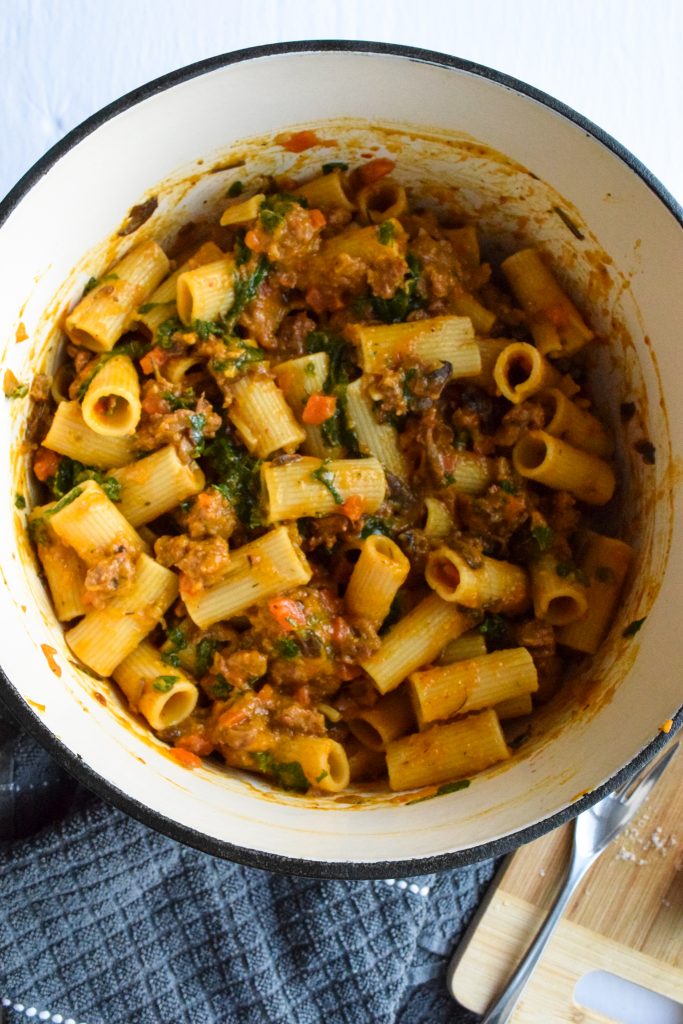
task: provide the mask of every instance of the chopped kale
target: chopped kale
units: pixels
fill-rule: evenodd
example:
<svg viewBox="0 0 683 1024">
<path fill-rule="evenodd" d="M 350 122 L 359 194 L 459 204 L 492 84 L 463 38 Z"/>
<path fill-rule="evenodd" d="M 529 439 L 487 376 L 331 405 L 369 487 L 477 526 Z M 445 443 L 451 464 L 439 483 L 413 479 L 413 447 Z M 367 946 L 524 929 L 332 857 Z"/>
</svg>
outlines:
<svg viewBox="0 0 683 1024">
<path fill-rule="evenodd" d="M 251 456 L 246 450 L 238 446 L 227 435 L 220 435 L 211 442 L 206 449 L 204 461 L 213 477 L 213 484 L 230 503 L 235 510 L 241 522 L 251 530 L 263 525 L 260 510 L 260 461 Z"/>
<path fill-rule="evenodd" d="M 99 484 L 109 499 L 114 502 L 121 501 L 121 484 L 116 478 L 107 476 L 95 467 L 85 466 L 81 463 L 64 455 L 60 460 L 56 474 L 49 479 L 47 483 L 54 497 L 58 499 L 70 492 L 73 487 L 88 480 L 93 480 Z"/>
<path fill-rule="evenodd" d="M 214 655 L 217 648 L 217 642 L 213 639 L 209 637 L 203 637 L 196 646 L 196 672 L 199 677 L 205 675 L 209 670 L 212 664 Z"/>
<path fill-rule="evenodd" d="M 171 675 L 160 675 L 155 678 L 152 684 L 153 689 L 161 693 L 168 693 L 180 679 L 180 677 Z"/>
<path fill-rule="evenodd" d="M 595 572 L 595 579 L 602 583 L 607 583 L 614 582 L 615 578 L 615 574 L 612 568 L 608 566 L 601 565 L 596 567 Z"/>
<path fill-rule="evenodd" d="M 531 529 L 531 535 L 537 545 L 540 552 L 546 552 L 552 548 L 555 539 L 553 530 L 548 526 L 544 524 L 539 524 Z"/>
<path fill-rule="evenodd" d="M 335 485 L 333 473 L 329 469 L 330 459 L 325 459 L 317 469 L 311 471 L 311 476 L 323 484 L 332 496 L 337 505 L 343 505 L 344 499 L 338 490 Z"/>
<path fill-rule="evenodd" d="M 16 399 L 25 397 L 28 393 L 29 389 L 28 385 L 24 383 L 19 383 L 10 391 L 6 393 L 6 397 L 10 399 Z"/>
<path fill-rule="evenodd" d="M 429 800 L 438 796 L 466 789 L 470 786 L 470 780 L 466 779 L 462 779 L 440 785 L 435 792 L 409 801 L 410 804 L 415 804 Z"/>
<path fill-rule="evenodd" d="M 322 164 L 322 171 L 323 175 L 327 175 L 331 173 L 337 169 L 344 171 L 348 169 L 348 164 L 344 162 L 340 161 L 330 161 Z"/>
<path fill-rule="evenodd" d="M 633 621 L 623 630 L 623 636 L 627 638 L 635 636 L 641 628 L 646 620 L 646 616 L 642 618 Z"/>
<path fill-rule="evenodd" d="M 381 534 L 390 537 L 394 537 L 394 529 L 390 521 L 384 518 L 375 516 L 365 516 L 361 532 L 361 539 L 365 539 L 371 535 L 376 534 Z"/>
<path fill-rule="evenodd" d="M 246 263 L 251 259 L 252 253 L 250 249 L 246 246 L 245 239 L 245 230 L 240 230 L 237 234 L 235 240 L 233 252 L 234 252 L 236 266 L 239 267 Z"/>
<path fill-rule="evenodd" d="M 277 656 L 285 658 L 290 660 L 298 657 L 301 653 L 300 647 L 292 637 L 286 637 L 277 640 L 274 646 L 274 650 Z"/>
<path fill-rule="evenodd" d="M 419 259 L 413 254 L 409 252 L 407 259 L 409 269 L 404 278 L 404 285 L 397 290 L 391 298 L 385 299 L 371 294 L 371 303 L 376 317 L 385 323 L 396 323 L 404 321 L 409 313 L 424 306 L 424 302 L 418 292 L 418 284 L 420 276 L 421 266 Z"/>
<path fill-rule="evenodd" d="M 395 237 L 395 228 L 393 222 L 390 220 L 385 220 L 377 227 L 377 238 L 381 245 L 388 245 Z"/>
<path fill-rule="evenodd" d="M 167 303 L 149 302 L 142 305 L 138 308 L 138 314 L 145 315 L 153 309 L 165 304 Z"/>
<path fill-rule="evenodd" d="M 163 392 L 162 397 L 167 403 L 172 411 L 176 411 L 180 409 L 189 409 L 194 408 L 197 400 L 193 388 L 189 387 L 180 395 L 176 395 L 172 392 Z"/>
<path fill-rule="evenodd" d="M 262 202 L 259 212 L 259 220 L 262 227 L 269 233 L 273 233 L 284 221 L 287 214 L 295 204 L 305 207 L 309 204 L 304 197 L 295 196 L 288 193 L 280 192 L 269 196 Z"/>
<path fill-rule="evenodd" d="M 24 496 L 20 494 L 16 494 L 14 503 L 16 508 L 20 510 L 24 510 L 27 504 Z"/>
<path fill-rule="evenodd" d="M 187 647 L 187 639 L 183 630 L 178 626 L 173 626 L 167 632 L 166 645 L 166 650 L 162 651 L 162 657 L 163 661 L 172 666 L 177 668 L 180 664 L 179 653 Z"/>
<path fill-rule="evenodd" d="M 157 345 L 163 349 L 167 350 L 173 347 L 173 335 L 177 332 L 181 332 L 187 330 L 178 317 L 171 317 L 163 322 L 157 329 L 155 340 Z"/>
<path fill-rule="evenodd" d="M 500 489 L 504 492 L 508 494 L 513 495 L 517 493 L 517 489 L 513 481 L 507 479 L 503 479 L 498 481 L 498 485 Z"/>
<path fill-rule="evenodd" d="M 83 291 L 83 297 L 99 285 L 108 281 L 119 279 L 117 273 L 109 273 L 99 279 L 92 276 L 87 281 Z"/>
<path fill-rule="evenodd" d="M 299 761 L 285 763 L 276 761 L 270 752 L 256 752 L 251 755 L 255 766 L 258 770 L 273 777 L 278 784 L 284 789 L 304 792 L 310 787 Z"/>
<path fill-rule="evenodd" d="M 222 673 L 218 673 L 210 687 L 210 694 L 213 699 L 220 700 L 226 699 L 234 689 L 233 685 L 228 682 L 228 681 Z"/>
<path fill-rule="evenodd" d="M 329 772 L 323 769 L 320 773 L 315 779 L 315 783 L 319 783 L 329 776 Z"/>
<path fill-rule="evenodd" d="M 191 443 L 195 446 L 192 453 L 195 458 L 203 454 L 205 445 L 204 430 L 206 419 L 204 413 L 194 413 L 189 418 L 190 427 L 189 436 Z"/>
<path fill-rule="evenodd" d="M 230 330 L 247 305 L 255 298 L 261 285 L 265 279 L 271 267 L 269 262 L 265 255 L 259 255 L 255 265 L 250 271 L 244 271 L 237 275 L 235 281 L 233 303 L 225 318 L 226 323 Z"/>
<path fill-rule="evenodd" d="M 227 194 L 231 198 L 235 198 L 239 196 L 243 193 L 244 189 L 244 185 L 241 180 L 237 180 L 232 183 L 228 189 Z"/>
<path fill-rule="evenodd" d="M 478 628 L 480 633 L 486 638 L 487 650 L 494 650 L 502 648 L 508 645 L 509 641 L 509 634 L 508 623 L 502 616 L 495 614 L 487 614 L 483 621 Z"/>
</svg>

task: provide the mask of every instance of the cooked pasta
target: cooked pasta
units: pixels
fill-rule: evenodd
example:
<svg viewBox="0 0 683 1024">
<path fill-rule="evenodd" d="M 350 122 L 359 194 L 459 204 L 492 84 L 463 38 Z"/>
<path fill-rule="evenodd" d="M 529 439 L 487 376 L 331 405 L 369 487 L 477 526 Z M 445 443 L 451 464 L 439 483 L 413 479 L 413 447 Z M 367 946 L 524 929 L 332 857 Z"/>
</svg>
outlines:
<svg viewBox="0 0 683 1024">
<path fill-rule="evenodd" d="M 333 794 L 380 778 L 392 790 L 431 787 L 421 798 L 512 757 L 499 722 L 526 718 L 560 686 L 563 663 L 599 649 L 618 604 L 633 549 L 622 541 L 588 531 L 590 506 L 610 503 L 617 486 L 615 440 L 575 353 L 594 333 L 536 249 L 524 249 L 490 265 L 485 259 L 509 243 L 481 237 L 478 223 L 465 223 L 442 189 L 424 195 L 382 156 L 353 168 L 338 162 L 305 170 L 298 181 L 279 177 L 233 183 L 215 221 L 198 221 L 169 239 L 142 242 L 88 287 L 65 320 L 67 339 L 53 380 L 35 387 L 28 437 L 38 501 L 27 524 L 67 645 L 89 672 L 112 677 L 131 708 L 186 767 L 213 755 L 286 789 Z"/>
</svg>

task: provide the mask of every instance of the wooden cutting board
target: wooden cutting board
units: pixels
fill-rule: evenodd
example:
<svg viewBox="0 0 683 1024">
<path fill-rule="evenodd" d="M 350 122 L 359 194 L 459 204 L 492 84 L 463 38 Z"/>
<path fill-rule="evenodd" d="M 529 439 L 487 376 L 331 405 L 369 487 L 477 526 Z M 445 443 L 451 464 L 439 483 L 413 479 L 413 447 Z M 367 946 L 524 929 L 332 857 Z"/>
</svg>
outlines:
<svg viewBox="0 0 683 1024">
<path fill-rule="evenodd" d="M 638 816 L 621 836 L 603 853 L 579 887 L 511 1019 L 511 1024 L 609 1024 L 615 1019 L 578 1006 L 573 995 L 577 980 L 594 970 L 605 970 L 682 1003 L 683 999 L 683 754 L 680 749 Z M 481 1013 L 489 1006 L 519 962 L 534 935 L 554 895 L 568 857 L 572 826 L 565 826 L 511 854 L 497 875 L 458 950 L 460 957 L 454 970 L 452 992 L 463 1006 Z"/>
</svg>

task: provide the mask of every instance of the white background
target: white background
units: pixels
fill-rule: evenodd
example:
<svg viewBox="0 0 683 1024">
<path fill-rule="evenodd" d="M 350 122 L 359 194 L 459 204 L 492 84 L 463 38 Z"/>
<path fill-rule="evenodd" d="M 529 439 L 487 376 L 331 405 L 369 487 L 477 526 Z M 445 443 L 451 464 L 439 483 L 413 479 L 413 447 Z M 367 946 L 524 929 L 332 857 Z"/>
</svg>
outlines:
<svg viewBox="0 0 683 1024">
<path fill-rule="evenodd" d="M 215 54 L 274 41 L 324 38 L 377 40 L 402 43 L 447 52 L 511 74 L 559 98 L 601 126 L 639 157 L 678 199 L 683 201 L 683 136 L 680 113 L 683 96 L 683 0 L 115 0 L 0 0 L 0 195 L 4 194 L 41 154 L 79 122 L 118 96 L 168 71 Z M 656 1007 L 637 1007 L 632 997 L 620 1005 L 618 994 L 603 985 L 592 1004 L 630 1024 L 667 1024 L 683 1020 L 682 1015 Z"/>
</svg>

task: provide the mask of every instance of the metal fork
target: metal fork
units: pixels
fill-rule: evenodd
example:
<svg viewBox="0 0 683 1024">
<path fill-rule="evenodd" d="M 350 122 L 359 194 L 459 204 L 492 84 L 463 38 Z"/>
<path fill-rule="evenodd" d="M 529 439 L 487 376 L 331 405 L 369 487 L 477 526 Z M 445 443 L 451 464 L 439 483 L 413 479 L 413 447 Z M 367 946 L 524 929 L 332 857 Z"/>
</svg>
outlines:
<svg viewBox="0 0 683 1024">
<path fill-rule="evenodd" d="M 559 922 L 565 908 L 578 885 L 596 859 L 639 811 L 650 792 L 673 758 L 679 745 L 677 740 L 658 760 L 647 764 L 618 789 L 575 818 L 573 829 L 573 841 L 569 863 L 563 882 L 542 926 L 518 967 L 499 996 L 480 1020 L 480 1024 L 506 1024 Z M 454 999 L 454 977 L 462 953 L 457 949 L 448 967 L 447 983 L 450 994 Z"/>
</svg>

